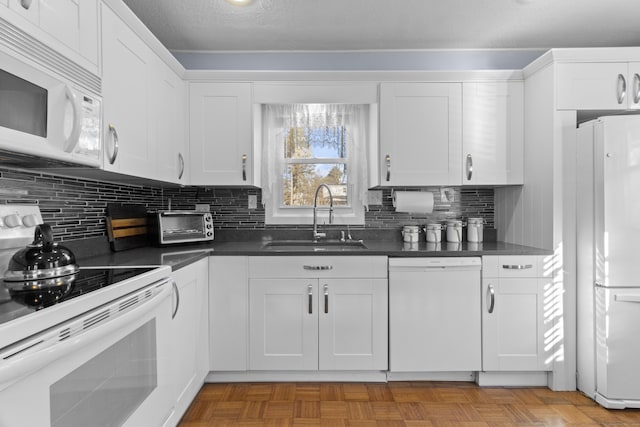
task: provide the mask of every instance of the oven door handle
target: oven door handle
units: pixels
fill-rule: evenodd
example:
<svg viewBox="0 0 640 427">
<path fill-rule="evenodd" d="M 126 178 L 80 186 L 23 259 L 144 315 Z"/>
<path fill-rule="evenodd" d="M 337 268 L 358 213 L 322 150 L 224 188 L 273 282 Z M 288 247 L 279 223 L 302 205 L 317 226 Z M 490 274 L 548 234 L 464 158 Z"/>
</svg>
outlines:
<svg viewBox="0 0 640 427">
<path fill-rule="evenodd" d="M 163 286 L 159 292 L 133 309 L 105 323 L 100 322 L 86 331 L 74 337 L 59 341 L 58 337 L 61 331 L 67 328 L 70 324 L 90 318 L 105 310 L 104 306 L 94 309 L 79 319 L 75 319 L 57 326 L 41 334 L 41 340 L 33 340 L 33 344 L 23 349 L 16 349 L 17 353 L 12 354 L 7 351 L 0 357 L 0 392 L 14 383 L 59 359 L 71 354 L 95 342 L 103 340 L 105 336 L 112 334 L 132 324 L 138 319 L 146 315 L 156 309 L 170 297 L 171 290 L 167 279 L 163 284 L 151 285 L 156 287 Z M 106 305 L 119 304 L 124 300 L 129 300 L 130 295 L 111 302 Z"/>
</svg>

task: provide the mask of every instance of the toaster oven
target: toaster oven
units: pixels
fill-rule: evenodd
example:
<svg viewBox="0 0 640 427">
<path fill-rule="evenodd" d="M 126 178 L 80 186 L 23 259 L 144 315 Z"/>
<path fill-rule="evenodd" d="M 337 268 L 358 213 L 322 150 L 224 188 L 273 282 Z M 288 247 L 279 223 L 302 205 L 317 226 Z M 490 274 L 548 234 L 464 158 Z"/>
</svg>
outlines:
<svg viewBox="0 0 640 427">
<path fill-rule="evenodd" d="M 149 214 L 148 222 L 149 230 L 153 243 L 159 245 L 165 245 L 183 243 L 193 243 L 205 241 L 212 241 L 214 238 L 214 231 L 212 217 L 211 213 L 207 212 L 185 211 L 161 211 Z"/>
</svg>

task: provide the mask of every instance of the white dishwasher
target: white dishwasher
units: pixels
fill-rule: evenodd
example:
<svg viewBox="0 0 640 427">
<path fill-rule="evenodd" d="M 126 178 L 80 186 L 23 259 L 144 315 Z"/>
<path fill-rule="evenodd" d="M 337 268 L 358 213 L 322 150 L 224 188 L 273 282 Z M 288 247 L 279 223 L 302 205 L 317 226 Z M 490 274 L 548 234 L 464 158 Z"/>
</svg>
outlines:
<svg viewBox="0 0 640 427">
<path fill-rule="evenodd" d="M 481 257 L 438 257 L 434 258 L 389 258 L 389 272 L 390 372 L 453 372 L 481 370 Z"/>
</svg>

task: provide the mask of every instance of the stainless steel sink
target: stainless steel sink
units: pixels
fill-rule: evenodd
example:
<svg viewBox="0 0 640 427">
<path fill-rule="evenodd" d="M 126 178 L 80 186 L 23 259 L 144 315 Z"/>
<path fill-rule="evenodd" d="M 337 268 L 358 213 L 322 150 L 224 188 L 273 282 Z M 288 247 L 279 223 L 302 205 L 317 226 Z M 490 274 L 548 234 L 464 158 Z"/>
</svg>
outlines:
<svg viewBox="0 0 640 427">
<path fill-rule="evenodd" d="M 366 245 L 361 241 L 351 241 L 329 240 L 314 242 L 315 241 L 297 240 L 284 240 L 280 241 L 271 241 L 267 242 L 263 245 L 263 249 L 273 251 L 298 251 L 302 252 L 307 251 L 313 252 L 322 251 L 351 251 L 367 249 Z"/>
</svg>

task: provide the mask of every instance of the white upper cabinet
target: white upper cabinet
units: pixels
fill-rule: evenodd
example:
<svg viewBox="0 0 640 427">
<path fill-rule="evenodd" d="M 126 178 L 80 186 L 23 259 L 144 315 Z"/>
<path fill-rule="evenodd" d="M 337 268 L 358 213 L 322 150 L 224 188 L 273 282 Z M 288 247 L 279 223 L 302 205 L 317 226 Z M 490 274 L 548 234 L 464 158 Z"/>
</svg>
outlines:
<svg viewBox="0 0 640 427">
<path fill-rule="evenodd" d="M 98 0 L 34 0 L 30 1 L 18 0 L 8 0 L 8 8 L 14 13 L 8 18 L 17 26 L 38 39 L 96 74 L 98 73 L 99 45 L 98 41 L 99 37 Z M 32 25 L 24 25 L 25 21 Z"/>
<path fill-rule="evenodd" d="M 153 52 L 110 8 L 102 6 L 103 77 L 104 145 L 105 149 L 104 169 L 140 177 L 150 178 L 154 177 L 156 155 L 152 141 L 149 135 L 149 116 L 150 112 L 149 97 L 152 80 L 152 70 Z"/>
<path fill-rule="evenodd" d="M 597 63 L 557 63 L 556 79 L 557 83 L 557 108 L 561 110 L 615 110 L 636 109 L 640 108 L 640 62 L 601 62 Z"/>
<path fill-rule="evenodd" d="M 253 185 L 253 171 L 251 83 L 190 83 L 190 183 L 194 185 Z"/>
<path fill-rule="evenodd" d="M 460 185 L 461 167 L 459 160 L 461 156 L 462 124 L 461 87 L 460 83 L 381 83 L 380 88 L 380 185 L 388 186 Z"/>
<path fill-rule="evenodd" d="M 523 81 L 501 81 L 497 82 L 463 82 L 463 122 L 462 139 L 463 143 L 462 158 L 462 185 L 500 185 L 523 184 L 523 146 L 524 142 L 523 109 Z"/>
<path fill-rule="evenodd" d="M 156 99 L 151 104 L 151 116 L 150 138 L 157 146 L 156 152 L 157 158 L 157 178 L 165 181 L 177 183 L 186 183 L 188 174 L 187 169 L 187 137 L 186 124 L 187 96 L 186 83 L 169 67 L 157 58 L 151 96 Z"/>
<path fill-rule="evenodd" d="M 124 22 L 105 4 L 102 9 L 103 53 L 104 169 L 110 171 L 132 176 L 176 183 L 186 183 L 187 153 L 186 113 L 187 103 L 186 83 Z"/>
</svg>

